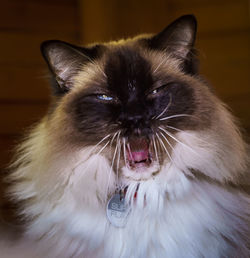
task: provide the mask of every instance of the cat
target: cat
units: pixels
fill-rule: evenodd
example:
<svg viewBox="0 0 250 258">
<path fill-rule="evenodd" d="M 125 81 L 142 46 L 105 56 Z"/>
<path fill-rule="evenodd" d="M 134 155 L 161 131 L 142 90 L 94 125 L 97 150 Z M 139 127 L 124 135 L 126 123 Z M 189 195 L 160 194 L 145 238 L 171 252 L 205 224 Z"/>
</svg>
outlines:
<svg viewBox="0 0 250 258">
<path fill-rule="evenodd" d="M 197 26 L 196 18 L 192 15 L 184 15 L 171 23 L 157 35 L 142 35 L 129 39 L 81 47 L 57 40 L 44 41 L 41 46 L 42 54 L 52 75 L 52 98 L 48 113 L 30 132 L 26 140 L 18 147 L 16 159 L 11 166 L 12 171 L 8 179 L 13 181 L 9 193 L 14 200 L 23 204 L 19 214 L 28 221 L 23 238 L 33 242 L 34 249 L 39 257 L 82 258 L 141 258 L 250 257 L 250 195 L 241 185 L 249 183 L 249 163 L 248 148 L 233 117 L 223 102 L 218 99 L 213 90 L 199 74 L 197 56 L 194 48 Z"/>
</svg>

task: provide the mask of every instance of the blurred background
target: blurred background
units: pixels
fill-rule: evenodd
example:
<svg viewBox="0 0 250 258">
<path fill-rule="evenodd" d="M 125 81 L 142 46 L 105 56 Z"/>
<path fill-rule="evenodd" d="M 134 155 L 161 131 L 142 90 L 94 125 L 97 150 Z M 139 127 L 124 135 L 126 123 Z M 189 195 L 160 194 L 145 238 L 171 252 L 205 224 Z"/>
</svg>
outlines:
<svg viewBox="0 0 250 258">
<path fill-rule="evenodd" d="M 85 44 L 97 41 L 107 41 L 136 35 L 140 33 L 155 33 L 160 31 L 169 23 L 179 16 L 185 14 L 194 14 L 198 20 L 197 46 L 201 62 L 201 72 L 214 87 L 218 95 L 232 108 L 233 112 L 240 120 L 248 135 L 250 131 L 250 36 L 249 30 L 250 20 L 250 1 L 246 0 L 145 0 L 138 1 L 130 0 L 31 0 L 0 0 L 0 119 L 1 123 L 0 130 L 0 173 L 11 158 L 13 147 L 27 127 L 40 119 L 47 109 L 49 98 L 49 85 L 46 79 L 46 66 L 40 54 L 39 46 L 42 41 L 49 39 L 59 39 L 76 44 Z M 0 182 L 0 207 L 8 208 L 3 198 L 4 189 Z"/>
</svg>

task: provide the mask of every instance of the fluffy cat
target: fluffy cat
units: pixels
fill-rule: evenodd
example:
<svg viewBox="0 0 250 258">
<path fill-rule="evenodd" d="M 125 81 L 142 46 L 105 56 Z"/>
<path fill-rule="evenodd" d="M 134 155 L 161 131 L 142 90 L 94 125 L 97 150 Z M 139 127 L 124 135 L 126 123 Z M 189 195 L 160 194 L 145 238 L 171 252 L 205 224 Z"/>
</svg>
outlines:
<svg viewBox="0 0 250 258">
<path fill-rule="evenodd" d="M 23 144 L 19 146 L 16 160 L 12 165 L 13 171 L 10 176 L 13 181 L 10 192 L 13 199 L 23 204 L 20 213 L 27 221 L 24 237 L 31 240 L 39 257 L 82 258 L 141 258 L 250 257 L 250 197 L 241 184 L 248 184 L 249 176 L 247 147 L 236 125 L 234 118 L 198 73 L 194 46 L 196 31 L 196 18 L 189 14 L 176 20 L 157 35 L 142 35 L 135 38 L 83 47 L 79 47 L 60 41 L 45 41 L 40 48 L 52 75 L 53 99 L 47 115 L 32 130 Z"/>
</svg>

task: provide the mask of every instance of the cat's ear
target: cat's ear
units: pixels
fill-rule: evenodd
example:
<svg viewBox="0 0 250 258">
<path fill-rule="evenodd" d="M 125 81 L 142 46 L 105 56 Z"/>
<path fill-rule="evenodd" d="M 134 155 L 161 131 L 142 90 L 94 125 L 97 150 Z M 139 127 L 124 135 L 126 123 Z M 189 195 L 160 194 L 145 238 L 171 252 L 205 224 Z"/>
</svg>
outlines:
<svg viewBox="0 0 250 258">
<path fill-rule="evenodd" d="M 184 15 L 179 18 L 166 27 L 165 29 L 158 34 L 152 37 L 149 41 L 150 47 L 157 49 L 169 51 L 173 52 L 176 55 L 181 58 L 186 58 L 190 50 L 193 47 L 195 40 L 197 25 L 196 18 L 192 15 Z"/>
<path fill-rule="evenodd" d="M 149 39 L 148 40 L 148 46 L 153 49 L 162 50 L 168 52 L 172 54 L 176 57 L 183 60 L 185 62 L 191 61 L 192 57 L 192 53 L 195 41 L 197 28 L 197 22 L 195 16 L 191 15 L 184 15 L 174 21 L 158 34 Z"/>
<path fill-rule="evenodd" d="M 62 41 L 56 40 L 51 40 L 41 43 L 41 51 L 43 56 L 46 61 L 53 76 L 55 80 L 55 83 L 53 83 L 53 90 L 55 94 L 60 94 L 64 93 L 68 91 L 72 88 L 73 84 L 73 80 L 74 76 L 78 73 L 84 64 L 91 59 L 91 55 L 93 51 L 91 49 L 78 47 L 68 43 Z"/>
</svg>

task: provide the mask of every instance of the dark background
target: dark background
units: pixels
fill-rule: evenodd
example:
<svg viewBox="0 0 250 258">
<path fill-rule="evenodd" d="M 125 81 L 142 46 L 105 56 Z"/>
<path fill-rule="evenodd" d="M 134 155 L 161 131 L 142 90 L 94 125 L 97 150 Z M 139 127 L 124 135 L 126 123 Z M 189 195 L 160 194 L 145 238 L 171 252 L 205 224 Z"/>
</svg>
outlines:
<svg viewBox="0 0 250 258">
<path fill-rule="evenodd" d="M 27 127 L 40 119 L 46 112 L 49 100 L 49 86 L 46 80 L 46 66 L 40 54 L 39 46 L 42 41 L 49 39 L 59 39 L 78 44 L 85 44 L 97 41 L 106 41 L 136 35 L 140 33 L 152 33 L 161 31 L 167 24 L 179 16 L 185 14 L 195 14 L 198 20 L 198 29 L 197 46 L 201 61 L 201 73 L 211 82 L 219 96 L 232 108 L 233 112 L 240 120 L 248 135 L 250 131 L 250 64 L 249 15 L 250 5 L 248 0 L 145 0 L 139 1 L 125 0 L 9 0 L 0 0 L 0 115 L 1 119 L 0 134 L 0 173 L 9 161 L 13 147 Z M 0 207 L 7 207 L 2 197 L 4 190 L 0 179 Z"/>
</svg>

